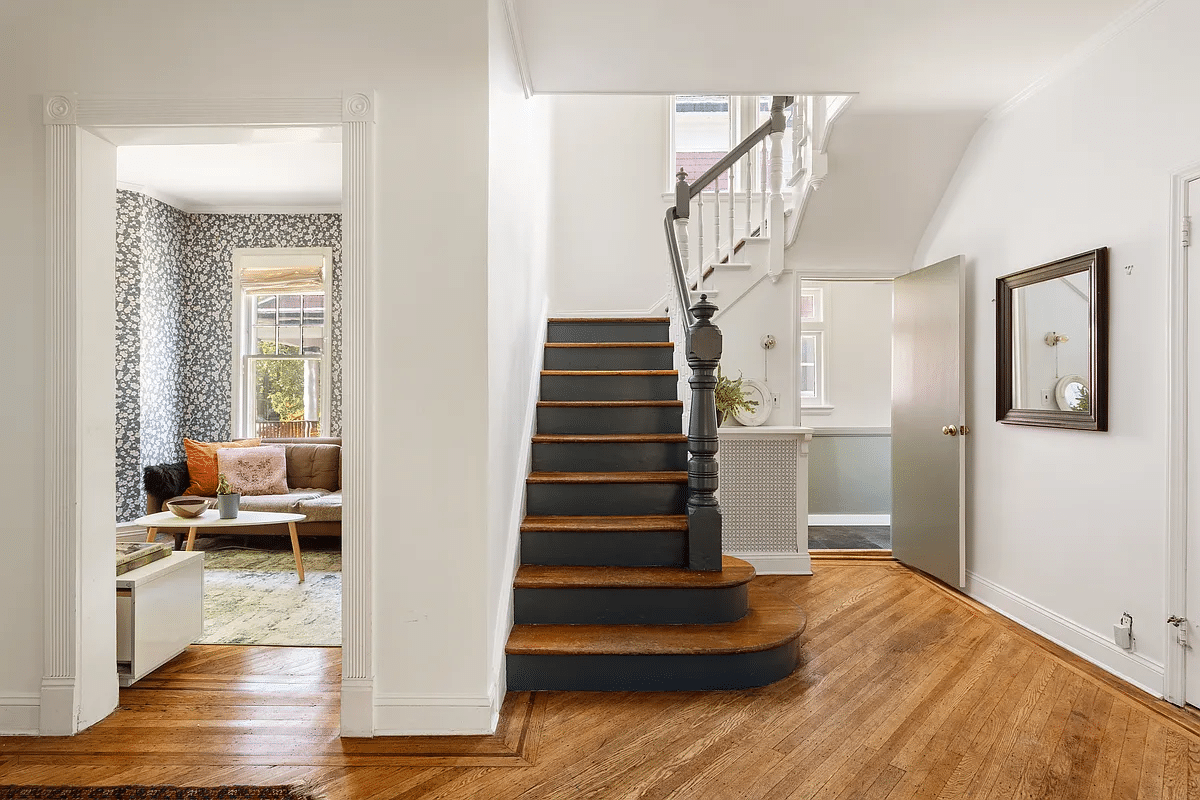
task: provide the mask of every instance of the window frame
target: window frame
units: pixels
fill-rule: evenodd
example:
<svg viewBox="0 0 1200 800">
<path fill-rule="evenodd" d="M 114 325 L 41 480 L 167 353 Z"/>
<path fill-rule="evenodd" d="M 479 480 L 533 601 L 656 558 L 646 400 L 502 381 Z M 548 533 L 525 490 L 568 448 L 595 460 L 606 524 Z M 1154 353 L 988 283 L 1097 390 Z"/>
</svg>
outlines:
<svg viewBox="0 0 1200 800">
<path fill-rule="evenodd" d="M 321 436 L 329 436 L 332 391 L 331 374 L 333 249 L 329 247 L 280 247 L 276 248 L 233 248 L 232 253 L 233 274 L 231 328 L 231 435 L 235 438 L 249 438 L 256 435 L 250 412 L 251 383 L 247 378 L 250 359 L 274 358 L 280 360 L 319 361 L 321 386 L 319 401 L 321 410 L 320 431 Z M 240 276 L 243 262 L 256 257 L 293 257 L 310 265 L 316 256 L 322 260 L 323 329 L 321 339 L 323 352 L 318 356 L 300 354 L 293 356 L 267 356 L 251 353 L 253 338 L 250 305 L 252 296 L 243 293 Z M 316 292 L 282 292 L 281 294 L 311 295 Z"/>
<path fill-rule="evenodd" d="M 730 148 L 743 140 L 761 124 L 758 118 L 760 95 L 722 95 L 728 99 L 730 111 Z M 676 98 L 680 96 L 672 94 L 667 97 L 666 115 L 668 120 L 666 149 L 667 185 L 663 200 L 674 200 L 676 181 Z M 734 195 L 743 198 L 748 194 L 750 178 L 745 169 L 736 169 Z M 784 188 L 786 188 L 790 177 L 785 169 Z M 761 170 L 761 164 L 757 164 L 757 153 L 755 153 L 755 170 Z M 716 191 L 711 189 L 704 192 L 707 197 Z M 784 144 L 785 161 L 789 145 Z M 694 180 L 700 175 L 689 175 L 689 179 Z"/>
<path fill-rule="evenodd" d="M 830 319 L 827 288 L 823 283 L 803 281 L 798 291 L 796 315 L 797 330 L 795 358 L 796 382 L 796 401 L 802 413 L 823 415 L 832 413 L 834 409 L 829 394 L 830 379 L 828 358 Z M 815 339 L 814 358 L 816 391 L 809 396 L 801 390 L 801 362 L 802 342 L 805 337 L 811 337 Z M 814 318 L 805 319 L 801 310 L 800 301 L 805 295 L 814 297 Z"/>
</svg>

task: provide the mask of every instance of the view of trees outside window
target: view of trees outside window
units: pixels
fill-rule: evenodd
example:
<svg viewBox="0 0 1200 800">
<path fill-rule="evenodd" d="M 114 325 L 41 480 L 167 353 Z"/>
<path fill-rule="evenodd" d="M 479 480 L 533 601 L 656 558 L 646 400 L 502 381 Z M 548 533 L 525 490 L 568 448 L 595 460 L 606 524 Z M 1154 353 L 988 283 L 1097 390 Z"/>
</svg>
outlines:
<svg viewBox="0 0 1200 800">
<path fill-rule="evenodd" d="M 248 358 L 249 374 L 253 376 L 253 394 L 251 399 L 257 435 L 280 436 L 321 436 L 321 361 L 324 331 L 324 296 L 320 294 L 289 294 L 285 295 L 260 295 L 252 297 L 253 353 Z"/>
</svg>

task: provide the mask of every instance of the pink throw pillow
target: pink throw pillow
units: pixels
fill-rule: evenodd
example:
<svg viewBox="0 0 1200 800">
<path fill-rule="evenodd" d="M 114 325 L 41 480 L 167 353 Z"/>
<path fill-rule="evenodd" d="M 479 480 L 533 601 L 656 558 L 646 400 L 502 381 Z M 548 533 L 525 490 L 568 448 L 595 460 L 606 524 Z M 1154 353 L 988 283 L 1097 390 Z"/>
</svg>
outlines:
<svg viewBox="0 0 1200 800">
<path fill-rule="evenodd" d="M 234 490 L 244 496 L 286 494 L 290 491 L 287 482 L 285 448 L 282 444 L 239 448 L 221 448 L 217 450 L 217 460 L 218 472 L 224 474 Z"/>
</svg>

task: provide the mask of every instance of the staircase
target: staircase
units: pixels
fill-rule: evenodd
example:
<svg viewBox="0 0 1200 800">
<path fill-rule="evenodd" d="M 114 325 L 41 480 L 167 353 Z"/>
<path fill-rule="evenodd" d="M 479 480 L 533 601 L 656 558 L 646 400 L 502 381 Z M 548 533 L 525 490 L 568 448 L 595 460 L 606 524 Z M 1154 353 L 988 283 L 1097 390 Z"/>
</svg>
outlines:
<svg viewBox="0 0 1200 800">
<path fill-rule="evenodd" d="M 722 556 L 719 570 L 688 570 L 688 437 L 682 433 L 683 404 L 678 398 L 668 319 L 551 319 L 548 331 L 526 501 L 527 515 L 521 527 L 521 563 L 514 582 L 514 625 L 506 647 L 509 690 L 697 690 L 746 688 L 768 684 L 789 675 L 798 665 L 805 614 L 786 598 L 751 583 L 755 569 L 743 560 Z"/>
</svg>

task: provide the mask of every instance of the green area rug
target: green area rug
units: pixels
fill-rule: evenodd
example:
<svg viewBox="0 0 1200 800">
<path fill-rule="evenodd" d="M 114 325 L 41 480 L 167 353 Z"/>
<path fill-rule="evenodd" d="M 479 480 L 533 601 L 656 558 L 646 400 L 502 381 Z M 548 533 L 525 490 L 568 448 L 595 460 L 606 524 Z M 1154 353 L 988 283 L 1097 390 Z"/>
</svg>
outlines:
<svg viewBox="0 0 1200 800">
<path fill-rule="evenodd" d="M 205 551 L 204 633 L 196 644 L 276 645 L 289 646 L 341 646 L 341 554 L 337 551 L 303 552 L 306 576 L 305 583 L 298 583 L 294 558 L 290 551 L 269 551 L 229 549 Z"/>
</svg>

